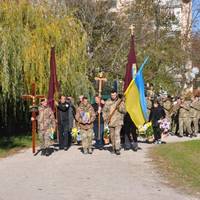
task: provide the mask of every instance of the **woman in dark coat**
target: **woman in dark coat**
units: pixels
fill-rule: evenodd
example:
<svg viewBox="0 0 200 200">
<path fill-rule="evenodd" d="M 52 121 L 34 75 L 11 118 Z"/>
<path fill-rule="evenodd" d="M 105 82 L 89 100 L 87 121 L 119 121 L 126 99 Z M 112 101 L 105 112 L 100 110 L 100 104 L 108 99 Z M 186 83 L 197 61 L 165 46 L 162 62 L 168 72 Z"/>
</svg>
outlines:
<svg viewBox="0 0 200 200">
<path fill-rule="evenodd" d="M 165 118 L 166 115 L 164 110 L 157 100 L 155 100 L 153 104 L 153 107 L 152 107 L 150 112 L 149 121 L 153 122 L 152 123 L 154 134 L 154 140 L 156 144 L 160 144 L 162 143 L 161 140 L 161 136 L 160 121 Z"/>
</svg>

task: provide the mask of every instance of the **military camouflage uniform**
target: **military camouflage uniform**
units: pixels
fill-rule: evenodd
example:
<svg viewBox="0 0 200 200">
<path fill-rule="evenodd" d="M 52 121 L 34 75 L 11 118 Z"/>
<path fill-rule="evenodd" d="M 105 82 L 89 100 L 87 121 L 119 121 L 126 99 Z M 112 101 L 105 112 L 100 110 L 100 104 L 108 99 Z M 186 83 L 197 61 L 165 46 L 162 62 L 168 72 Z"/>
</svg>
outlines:
<svg viewBox="0 0 200 200">
<path fill-rule="evenodd" d="M 167 100 L 163 102 L 163 107 L 165 111 L 166 115 L 166 117 L 171 123 L 171 116 L 172 102 L 169 100 Z"/>
<path fill-rule="evenodd" d="M 148 97 L 146 98 L 147 106 L 147 116 L 148 114 L 147 119 L 149 119 L 150 112 L 152 107 L 152 100 L 151 102 L 150 97 Z"/>
<path fill-rule="evenodd" d="M 168 98 L 167 100 L 163 102 L 163 107 L 166 114 L 167 121 L 170 123 L 170 129 L 171 131 L 172 118 L 171 120 L 172 110 L 172 103 Z"/>
<path fill-rule="evenodd" d="M 199 125 L 198 127 L 200 112 L 200 101 L 193 101 L 190 106 L 191 106 L 190 112 L 191 116 L 194 126 L 194 132 L 195 134 L 198 133 Z"/>
<path fill-rule="evenodd" d="M 171 131 L 173 134 L 177 134 L 179 121 L 179 112 L 180 106 L 178 102 L 176 102 L 172 105 L 171 118 Z"/>
<path fill-rule="evenodd" d="M 179 114 L 179 132 L 180 136 L 183 136 L 184 132 L 184 131 L 188 131 L 186 132 L 190 135 L 192 134 L 191 125 L 190 110 L 189 102 L 186 101 L 184 102 L 180 105 Z"/>
<path fill-rule="evenodd" d="M 78 125 L 80 129 L 81 135 L 82 145 L 84 153 L 91 153 L 92 148 L 93 130 L 93 123 L 96 117 L 96 115 L 92 106 L 91 105 L 91 104 L 84 105 L 82 102 L 77 109 L 75 118 L 77 121 Z M 88 113 L 89 119 L 90 120 L 86 123 L 83 118 L 82 115 L 84 113 Z"/>
<path fill-rule="evenodd" d="M 112 147 L 114 151 L 119 151 L 120 149 L 120 133 L 123 123 L 123 119 L 124 115 L 126 112 L 125 107 L 125 103 L 122 101 L 119 107 L 114 113 L 108 125 L 110 130 L 111 141 L 112 143 Z M 107 123 L 109 118 L 109 117 L 113 111 L 117 107 L 118 103 L 122 100 L 118 99 L 114 100 L 108 99 L 110 100 L 107 100 L 103 109 L 103 113 L 104 119 Z"/>
<path fill-rule="evenodd" d="M 50 133 L 53 131 L 50 129 L 54 129 L 55 131 L 56 123 L 54 113 L 52 111 L 50 107 L 39 106 L 39 115 L 37 116 L 38 126 L 38 131 L 40 142 L 40 146 L 41 150 L 44 149 L 48 148 L 50 144 Z"/>
<path fill-rule="evenodd" d="M 155 93 L 153 89 L 148 89 L 147 92 L 147 96 L 151 98 L 155 98 Z"/>
</svg>

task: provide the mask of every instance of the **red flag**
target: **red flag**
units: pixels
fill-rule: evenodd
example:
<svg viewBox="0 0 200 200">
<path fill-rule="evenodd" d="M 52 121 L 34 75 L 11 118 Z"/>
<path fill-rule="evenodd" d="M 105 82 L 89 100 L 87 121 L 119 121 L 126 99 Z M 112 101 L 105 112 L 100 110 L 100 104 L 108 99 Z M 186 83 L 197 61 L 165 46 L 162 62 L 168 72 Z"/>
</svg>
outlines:
<svg viewBox="0 0 200 200">
<path fill-rule="evenodd" d="M 132 75 L 133 64 L 136 64 L 136 57 L 135 48 L 134 41 L 134 37 L 132 34 L 131 39 L 130 48 L 128 56 L 128 62 L 126 66 L 126 72 L 124 82 L 124 92 L 125 92 L 133 78 Z"/>
<path fill-rule="evenodd" d="M 53 47 L 51 48 L 50 65 L 50 78 L 49 83 L 48 100 L 49 106 L 51 107 L 53 111 L 55 111 L 54 100 L 55 95 L 56 93 L 58 94 L 59 85 L 58 84 L 56 69 L 55 51 L 55 47 Z"/>
</svg>

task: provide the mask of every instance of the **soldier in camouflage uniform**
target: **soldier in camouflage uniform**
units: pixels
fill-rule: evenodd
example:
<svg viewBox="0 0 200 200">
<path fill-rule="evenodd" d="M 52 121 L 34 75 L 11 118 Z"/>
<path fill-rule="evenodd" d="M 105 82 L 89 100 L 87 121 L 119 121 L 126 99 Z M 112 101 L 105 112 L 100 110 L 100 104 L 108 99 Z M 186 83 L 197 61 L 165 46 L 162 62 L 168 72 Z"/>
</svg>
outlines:
<svg viewBox="0 0 200 200">
<path fill-rule="evenodd" d="M 171 132 L 176 135 L 178 131 L 179 119 L 179 112 L 181 101 L 179 97 L 177 100 L 176 100 L 172 103 L 171 116 Z"/>
<path fill-rule="evenodd" d="M 78 107 L 76 112 L 75 119 L 77 120 L 79 128 L 80 128 L 82 144 L 83 152 L 85 154 L 92 154 L 92 148 L 93 130 L 93 123 L 96 117 L 96 115 L 92 106 L 88 101 L 86 97 L 83 97 L 82 101 Z"/>
<path fill-rule="evenodd" d="M 191 109 L 190 110 L 191 115 L 194 126 L 194 135 L 195 137 L 197 133 L 198 135 L 199 130 L 197 129 L 199 129 L 199 125 L 197 124 L 199 124 L 200 108 L 200 102 L 198 98 L 199 97 L 194 97 L 192 100 L 191 104 L 190 105 Z"/>
<path fill-rule="evenodd" d="M 146 97 L 147 109 L 147 116 L 148 114 L 147 119 L 149 119 L 150 112 L 152 107 L 152 101 L 150 96 L 148 96 Z"/>
<path fill-rule="evenodd" d="M 112 153 L 116 153 L 116 155 L 120 155 L 120 133 L 123 123 L 123 118 L 125 113 L 126 113 L 124 101 L 118 98 L 117 92 L 113 90 L 111 93 L 111 99 L 107 100 L 103 109 L 103 114 L 105 122 L 108 124 L 110 131 L 112 146 L 113 150 Z"/>
<path fill-rule="evenodd" d="M 39 107 L 39 115 L 37 116 L 38 126 L 38 131 L 40 142 L 41 155 L 45 155 L 47 156 L 51 153 L 49 152 L 50 140 L 50 134 L 54 131 L 56 127 L 56 123 L 54 114 L 49 106 L 48 105 L 47 100 L 46 98 L 41 100 L 41 104 Z"/>
<path fill-rule="evenodd" d="M 163 107 L 165 111 L 167 119 L 171 122 L 170 118 L 171 120 L 171 115 L 172 103 L 170 98 L 169 97 L 165 99 L 164 99 L 163 103 Z"/>
<path fill-rule="evenodd" d="M 150 86 L 147 90 L 147 96 L 151 98 L 152 99 L 154 99 L 156 95 L 155 94 L 154 88 L 153 84 L 150 84 Z"/>
<path fill-rule="evenodd" d="M 190 102 L 186 101 L 182 98 L 181 101 L 179 112 L 179 136 L 182 137 L 183 137 L 185 130 L 190 136 L 192 133 L 191 126 L 190 109 Z"/>
</svg>

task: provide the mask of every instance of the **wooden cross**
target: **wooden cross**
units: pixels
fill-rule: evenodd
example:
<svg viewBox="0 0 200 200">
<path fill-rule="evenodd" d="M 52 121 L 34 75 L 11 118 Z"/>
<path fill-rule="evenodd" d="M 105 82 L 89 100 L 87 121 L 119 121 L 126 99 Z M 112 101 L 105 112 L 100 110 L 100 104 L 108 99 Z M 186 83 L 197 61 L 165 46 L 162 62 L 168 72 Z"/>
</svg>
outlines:
<svg viewBox="0 0 200 200">
<path fill-rule="evenodd" d="M 35 153 L 35 149 L 36 139 L 35 134 L 36 136 L 36 108 L 35 110 L 36 106 L 36 99 L 40 99 L 46 97 L 43 95 L 36 95 L 35 83 L 33 83 L 32 86 L 31 94 L 29 95 L 22 95 L 22 99 L 27 100 L 32 100 L 32 106 L 31 104 L 32 111 L 31 109 L 32 114 L 32 118 L 31 116 L 32 120 L 31 120 L 32 122 L 32 152 Z"/>
<path fill-rule="evenodd" d="M 107 79 L 103 77 L 103 72 L 100 72 L 98 77 L 95 77 L 95 80 L 99 82 L 99 92 L 98 90 L 99 94 L 100 99 L 101 98 L 102 88 L 103 82 L 106 82 L 107 80 Z"/>
<path fill-rule="evenodd" d="M 135 28 L 133 24 L 129 27 L 129 28 L 131 32 L 131 35 L 134 35 L 134 30 Z"/>
<path fill-rule="evenodd" d="M 99 85 L 99 92 L 98 90 L 99 94 L 99 99 L 100 97 L 99 105 L 99 109 L 101 106 L 101 98 L 102 94 L 101 96 L 102 90 L 103 82 L 105 82 L 108 80 L 104 77 L 103 76 L 103 72 L 100 72 L 98 77 L 95 77 L 95 80 L 98 81 Z M 100 113 L 98 113 L 98 140 L 100 140 Z"/>
</svg>

